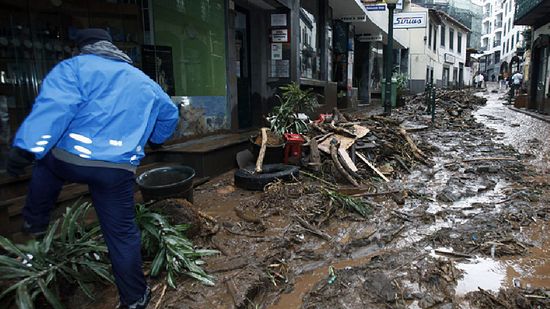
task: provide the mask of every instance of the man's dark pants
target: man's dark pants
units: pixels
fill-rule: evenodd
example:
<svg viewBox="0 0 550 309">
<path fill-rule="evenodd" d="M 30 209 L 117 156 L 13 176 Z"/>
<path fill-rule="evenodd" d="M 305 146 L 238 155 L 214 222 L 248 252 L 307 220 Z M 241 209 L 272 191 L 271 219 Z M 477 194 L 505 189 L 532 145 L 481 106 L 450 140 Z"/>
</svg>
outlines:
<svg viewBox="0 0 550 309">
<path fill-rule="evenodd" d="M 88 184 L 92 199 L 109 252 L 116 284 L 123 304 L 132 304 L 143 296 L 147 288 L 142 269 L 141 244 L 140 233 L 135 221 L 134 186 L 134 174 L 128 170 L 113 168 L 87 167 L 71 164 L 57 159 L 50 153 L 42 159 L 37 161 L 33 169 L 32 177 L 23 214 L 25 221 L 34 227 L 46 227 L 49 222 L 50 212 L 54 206 L 65 181 Z"/>
</svg>

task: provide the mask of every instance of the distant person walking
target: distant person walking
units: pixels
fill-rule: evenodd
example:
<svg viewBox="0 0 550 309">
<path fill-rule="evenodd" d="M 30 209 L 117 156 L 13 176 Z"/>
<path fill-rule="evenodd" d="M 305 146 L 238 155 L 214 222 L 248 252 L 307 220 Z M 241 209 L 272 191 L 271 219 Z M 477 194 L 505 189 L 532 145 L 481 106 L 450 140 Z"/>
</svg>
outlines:
<svg viewBox="0 0 550 309">
<path fill-rule="evenodd" d="M 484 76 L 480 73 L 482 72 L 479 72 L 474 79 L 474 81 L 476 84 L 476 88 L 482 88 L 483 83 L 484 79 Z"/>
<path fill-rule="evenodd" d="M 514 96 L 516 96 L 519 94 L 519 90 L 521 87 L 521 85 L 523 80 L 523 76 L 520 72 L 516 71 L 514 75 L 512 75 L 512 88 L 514 92 Z"/>
<path fill-rule="evenodd" d="M 503 74 L 499 74 L 498 79 L 499 86 L 499 90 L 500 90 L 506 87 L 506 81 Z"/>
</svg>

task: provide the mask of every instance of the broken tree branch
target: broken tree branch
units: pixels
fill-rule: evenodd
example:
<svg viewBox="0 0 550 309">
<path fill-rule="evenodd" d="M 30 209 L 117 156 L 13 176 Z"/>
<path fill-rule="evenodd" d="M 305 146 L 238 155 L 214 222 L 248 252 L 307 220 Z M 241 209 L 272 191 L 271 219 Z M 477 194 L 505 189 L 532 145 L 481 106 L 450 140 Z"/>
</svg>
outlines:
<svg viewBox="0 0 550 309">
<path fill-rule="evenodd" d="M 262 128 L 261 131 L 262 137 L 262 141 L 260 151 L 257 159 L 255 172 L 257 173 L 261 173 L 262 171 L 263 162 L 267 145 L 267 128 Z"/>
<path fill-rule="evenodd" d="M 469 259 L 474 258 L 472 257 L 474 256 L 463 253 L 447 251 L 443 250 L 435 249 L 434 252 L 443 255 L 457 257 L 461 258 L 465 258 Z"/>
<path fill-rule="evenodd" d="M 400 127 L 399 132 L 405 139 L 412 149 L 413 151 L 413 153 L 419 160 L 424 162 L 424 161 L 427 157 L 423 152 L 423 151 L 419 149 L 410 136 L 405 129 L 401 128 Z"/>
<path fill-rule="evenodd" d="M 334 107 L 333 110 L 333 119 L 335 119 L 335 122 L 338 123 L 344 122 L 348 122 L 347 118 L 339 111 L 337 107 Z"/>
<path fill-rule="evenodd" d="M 338 127 L 334 125 L 334 119 L 329 125 L 328 123 L 329 128 L 334 132 L 340 134 L 344 136 L 349 136 L 347 137 L 355 138 L 357 137 L 356 134 L 348 130 L 341 127 Z"/>
<path fill-rule="evenodd" d="M 357 154 L 356 152 L 357 157 L 358 157 L 373 170 L 381 177 L 384 181 L 389 182 L 389 179 L 382 174 L 372 163 L 368 161 L 364 155 L 358 152 Z"/>
<path fill-rule="evenodd" d="M 483 161 L 515 161 L 518 159 L 511 157 L 485 157 L 483 158 L 478 158 L 466 159 L 462 161 L 466 163 L 468 162 Z"/>
<path fill-rule="evenodd" d="M 359 187 L 359 185 L 357 181 L 346 171 L 340 162 L 338 154 L 339 142 L 335 139 L 333 139 L 330 144 L 330 151 L 331 157 L 337 169 L 341 174 L 343 176 L 352 184 L 357 187 Z"/>
<path fill-rule="evenodd" d="M 327 181 L 323 179 L 305 171 L 300 170 L 300 174 L 302 174 L 306 176 L 317 180 L 328 186 L 330 188 L 337 188 L 337 186 L 333 183 Z"/>
<path fill-rule="evenodd" d="M 310 162 L 308 165 L 316 172 L 320 170 L 321 164 L 321 159 L 320 152 L 319 152 L 317 140 L 311 138 L 310 143 Z"/>
<path fill-rule="evenodd" d="M 316 228 L 310 224 L 305 220 L 299 216 L 294 214 L 293 218 L 301 224 L 307 231 L 324 239 L 328 241 L 332 241 L 332 237 L 326 233 Z"/>
<path fill-rule="evenodd" d="M 161 294 L 154 308 L 157 309 L 159 308 L 161 304 L 163 299 L 166 292 L 167 286 L 167 284 L 164 284 L 163 289 L 162 288 Z"/>
</svg>

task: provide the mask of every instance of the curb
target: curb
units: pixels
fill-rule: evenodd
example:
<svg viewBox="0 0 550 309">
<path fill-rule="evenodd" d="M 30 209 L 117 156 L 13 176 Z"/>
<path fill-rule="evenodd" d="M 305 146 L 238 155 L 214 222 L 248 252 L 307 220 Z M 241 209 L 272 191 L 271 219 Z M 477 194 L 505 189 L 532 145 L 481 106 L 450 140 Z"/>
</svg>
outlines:
<svg viewBox="0 0 550 309">
<path fill-rule="evenodd" d="M 550 116 L 544 116 L 537 113 L 531 112 L 516 108 L 517 107 L 508 106 L 509 109 L 532 117 L 546 122 L 550 123 Z"/>
</svg>

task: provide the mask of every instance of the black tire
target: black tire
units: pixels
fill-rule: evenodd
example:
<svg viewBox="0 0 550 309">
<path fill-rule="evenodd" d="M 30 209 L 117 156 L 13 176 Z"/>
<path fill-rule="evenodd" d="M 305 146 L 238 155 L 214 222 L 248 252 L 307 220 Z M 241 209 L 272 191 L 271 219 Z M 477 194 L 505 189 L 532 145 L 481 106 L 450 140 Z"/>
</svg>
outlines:
<svg viewBox="0 0 550 309">
<path fill-rule="evenodd" d="M 240 169 L 235 172 L 234 179 L 235 186 L 246 190 L 263 191 L 266 185 L 278 180 L 286 181 L 290 181 L 299 177 L 299 168 L 296 166 L 281 164 L 267 164 L 262 167 L 263 172 L 257 175 L 254 171 L 256 167 L 252 166 L 242 169 Z"/>
</svg>

